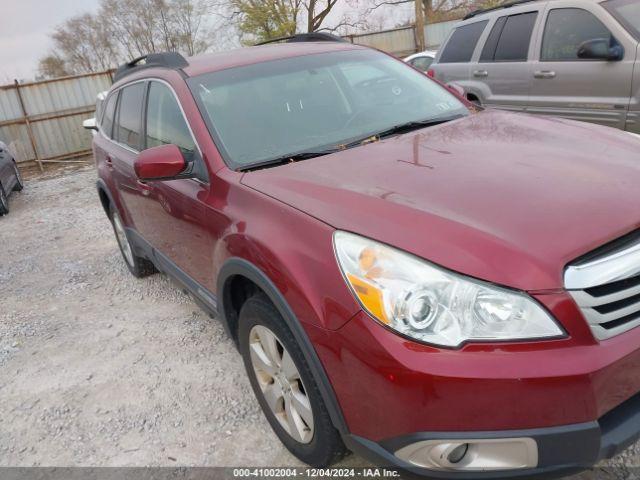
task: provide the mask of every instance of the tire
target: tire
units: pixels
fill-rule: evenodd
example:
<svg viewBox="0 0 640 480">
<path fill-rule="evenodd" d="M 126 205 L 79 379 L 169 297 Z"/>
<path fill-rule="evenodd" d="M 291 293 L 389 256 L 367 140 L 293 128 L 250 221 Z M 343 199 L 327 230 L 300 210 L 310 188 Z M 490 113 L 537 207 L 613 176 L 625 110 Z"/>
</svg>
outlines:
<svg viewBox="0 0 640 480">
<path fill-rule="evenodd" d="M 257 294 L 246 301 L 242 307 L 239 316 L 238 337 L 240 350 L 250 382 L 259 403 L 273 430 L 288 450 L 299 459 L 309 465 L 317 467 L 325 467 L 343 458 L 348 452 L 338 432 L 334 427 L 315 381 L 299 345 L 278 311 L 264 294 Z M 280 363 L 275 370 L 273 362 L 269 358 L 280 358 Z M 271 333 L 275 339 L 275 344 L 265 340 Z M 262 346 L 270 344 L 275 345 L 275 349 Z M 270 356 L 268 350 L 276 353 Z M 297 376 L 292 373 L 295 368 Z M 290 382 L 287 377 L 295 379 Z M 274 374 L 267 373 L 270 369 Z"/>
<path fill-rule="evenodd" d="M 5 215 L 9 213 L 9 209 L 8 198 L 6 193 L 2 185 L 0 183 L 0 216 Z"/>
<path fill-rule="evenodd" d="M 13 190 L 17 192 L 19 192 L 23 190 L 24 186 L 20 171 L 18 167 L 16 162 L 14 160 L 13 164 L 16 178 L 16 183 L 14 186 Z"/>
<path fill-rule="evenodd" d="M 119 213 L 111 205 L 110 210 L 110 218 L 118 244 L 121 253 L 127 267 L 133 276 L 137 278 L 143 278 L 148 276 L 157 272 L 153 263 L 145 258 L 136 255 L 133 247 L 130 242 Z"/>
</svg>

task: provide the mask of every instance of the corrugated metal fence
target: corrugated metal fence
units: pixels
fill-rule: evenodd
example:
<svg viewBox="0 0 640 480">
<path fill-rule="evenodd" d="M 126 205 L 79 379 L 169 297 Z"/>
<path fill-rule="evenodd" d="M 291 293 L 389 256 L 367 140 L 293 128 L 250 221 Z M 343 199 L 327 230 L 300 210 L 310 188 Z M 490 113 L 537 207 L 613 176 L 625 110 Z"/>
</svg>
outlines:
<svg viewBox="0 0 640 480">
<path fill-rule="evenodd" d="M 405 56 L 416 52 L 416 38 L 414 25 L 391 30 L 346 36 L 353 43 L 373 47 L 398 56 Z M 425 26 L 425 36 L 427 48 L 432 49 L 437 49 L 446 39 L 453 27 L 459 21 L 452 21 L 429 24 Z"/>
<path fill-rule="evenodd" d="M 42 163 L 51 162 L 66 161 L 90 154 L 91 142 L 91 134 L 82 128 L 82 121 L 94 115 L 97 93 L 109 89 L 112 82 L 112 71 L 102 72 L 37 82 L 0 86 L 0 140 L 4 141 L 15 155 L 18 162 L 37 161 L 42 168 Z"/>
</svg>

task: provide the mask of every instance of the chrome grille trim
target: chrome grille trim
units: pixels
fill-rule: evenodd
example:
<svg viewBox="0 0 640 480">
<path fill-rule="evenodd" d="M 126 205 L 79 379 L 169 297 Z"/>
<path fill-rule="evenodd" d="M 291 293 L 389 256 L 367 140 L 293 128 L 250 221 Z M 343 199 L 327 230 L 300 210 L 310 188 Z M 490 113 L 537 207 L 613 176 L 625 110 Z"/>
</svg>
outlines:
<svg viewBox="0 0 640 480">
<path fill-rule="evenodd" d="M 594 335 L 600 341 L 620 334 L 640 325 L 640 299 L 631 298 L 640 294 L 640 284 L 633 285 L 634 279 L 621 285 L 613 283 L 622 280 L 632 279 L 640 274 L 640 239 L 622 250 L 585 262 L 570 265 L 565 269 L 564 282 L 565 287 L 580 308 Z M 587 290 L 610 285 L 605 291 L 609 290 L 606 294 L 597 296 Z M 628 299 L 630 303 L 623 301 Z M 619 306 L 615 304 L 621 302 Z M 598 309 L 604 312 L 600 313 Z"/>
<path fill-rule="evenodd" d="M 612 303 L 640 294 L 640 285 L 638 286 L 627 289 L 611 294 L 597 297 L 581 290 L 577 290 L 570 292 L 578 304 L 585 307 L 591 307 L 604 305 Z"/>
<path fill-rule="evenodd" d="M 566 269 L 564 278 L 565 288 L 570 290 L 579 289 L 584 289 L 602 285 L 629 278 L 640 274 L 640 241 L 625 250 L 619 251 L 609 256 L 596 259 L 592 261 L 576 265 L 570 266 Z"/>
</svg>

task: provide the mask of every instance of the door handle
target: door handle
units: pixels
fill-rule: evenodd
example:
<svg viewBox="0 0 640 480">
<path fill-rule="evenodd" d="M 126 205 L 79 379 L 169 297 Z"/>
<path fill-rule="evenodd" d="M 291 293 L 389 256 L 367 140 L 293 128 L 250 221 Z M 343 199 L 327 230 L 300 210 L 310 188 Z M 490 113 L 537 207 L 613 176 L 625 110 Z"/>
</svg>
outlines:
<svg viewBox="0 0 640 480">
<path fill-rule="evenodd" d="M 109 169 L 113 169 L 113 161 L 111 156 L 110 155 L 106 155 L 105 163 Z"/>
<path fill-rule="evenodd" d="M 482 78 L 490 76 L 487 70 L 475 70 L 472 74 L 476 77 Z"/>
<path fill-rule="evenodd" d="M 534 77 L 540 79 L 552 79 L 556 77 L 556 72 L 552 71 L 538 71 L 534 72 Z"/>
<path fill-rule="evenodd" d="M 141 192 L 143 196 L 148 196 L 154 190 L 153 186 L 150 185 L 140 180 L 136 180 L 136 185 L 137 187 Z"/>
</svg>

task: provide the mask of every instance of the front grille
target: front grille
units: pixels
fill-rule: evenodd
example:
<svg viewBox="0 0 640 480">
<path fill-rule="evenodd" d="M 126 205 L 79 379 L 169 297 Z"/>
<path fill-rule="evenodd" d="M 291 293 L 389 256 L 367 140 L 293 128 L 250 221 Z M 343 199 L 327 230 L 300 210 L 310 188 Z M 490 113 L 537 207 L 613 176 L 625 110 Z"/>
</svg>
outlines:
<svg viewBox="0 0 640 480">
<path fill-rule="evenodd" d="M 634 234 L 634 241 L 629 242 L 629 236 L 625 236 L 624 248 L 598 249 L 596 255 L 588 255 L 568 267 L 565 273 L 565 286 L 580 308 L 595 336 L 601 340 L 612 337 L 640 325 L 640 238 Z"/>
</svg>

